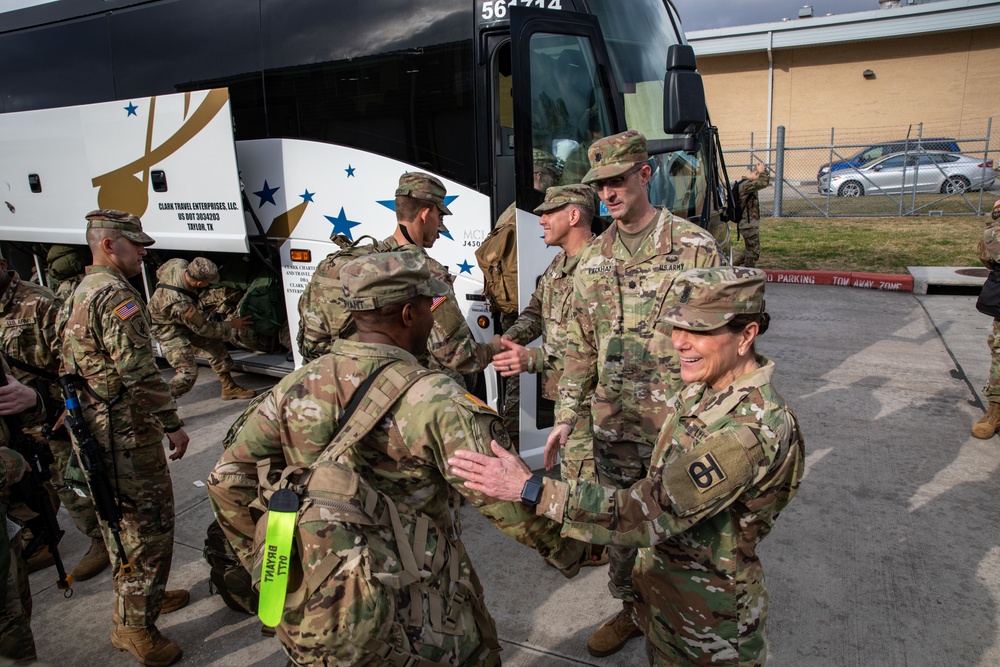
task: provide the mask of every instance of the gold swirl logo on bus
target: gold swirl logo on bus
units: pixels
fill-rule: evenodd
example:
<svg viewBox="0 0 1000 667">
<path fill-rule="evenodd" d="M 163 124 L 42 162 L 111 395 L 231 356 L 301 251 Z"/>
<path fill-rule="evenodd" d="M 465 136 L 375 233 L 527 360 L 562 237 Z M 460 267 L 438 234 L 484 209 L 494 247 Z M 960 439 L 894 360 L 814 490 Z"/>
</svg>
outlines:
<svg viewBox="0 0 1000 667">
<path fill-rule="evenodd" d="M 142 218 L 149 204 L 149 181 L 151 168 L 177 151 L 200 133 L 228 102 L 228 89 L 214 89 L 209 91 L 196 110 L 188 117 L 191 98 L 191 92 L 184 93 L 184 116 L 186 120 L 178 130 L 158 147 L 152 148 L 152 135 L 157 97 L 150 98 L 144 155 L 126 165 L 92 179 L 92 185 L 98 189 L 97 200 L 98 208 L 122 210 Z"/>
</svg>

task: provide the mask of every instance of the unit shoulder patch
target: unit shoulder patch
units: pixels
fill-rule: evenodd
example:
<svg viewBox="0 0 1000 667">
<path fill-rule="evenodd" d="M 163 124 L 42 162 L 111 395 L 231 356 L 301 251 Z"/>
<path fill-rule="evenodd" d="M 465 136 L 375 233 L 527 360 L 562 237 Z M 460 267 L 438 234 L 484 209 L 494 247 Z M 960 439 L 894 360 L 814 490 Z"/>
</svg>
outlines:
<svg viewBox="0 0 1000 667">
<path fill-rule="evenodd" d="M 727 429 L 710 435 L 694 449 L 682 454 L 666 464 L 663 471 L 664 484 L 680 517 L 694 514 L 715 501 L 726 498 L 753 478 L 755 464 L 751 459 L 751 455 L 736 429 Z"/>
</svg>

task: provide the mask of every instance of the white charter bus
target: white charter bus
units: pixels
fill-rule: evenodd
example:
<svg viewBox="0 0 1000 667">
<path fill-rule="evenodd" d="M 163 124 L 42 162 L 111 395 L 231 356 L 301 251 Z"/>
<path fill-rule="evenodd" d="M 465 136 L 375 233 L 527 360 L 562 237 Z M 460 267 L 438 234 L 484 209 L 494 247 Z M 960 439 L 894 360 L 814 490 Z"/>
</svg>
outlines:
<svg viewBox="0 0 1000 667">
<path fill-rule="evenodd" d="M 117 208 L 136 213 L 156 241 L 154 258 L 207 256 L 226 268 L 272 278 L 278 304 L 273 325 L 288 323 L 294 348 L 298 298 L 318 262 L 335 248 L 330 235 L 388 237 L 394 228 L 393 194 L 399 174 L 415 169 L 437 174 L 447 185 L 450 231 L 429 251 L 455 274 L 455 291 L 475 335 L 485 343 L 495 328 L 481 295 L 483 279 L 473 254 L 501 212 L 517 199 L 520 299 L 524 306 L 555 250 L 545 248 L 533 209 L 544 194 L 533 189 L 531 149 L 544 149 L 570 164 L 595 138 L 634 128 L 653 140 L 651 200 L 705 226 L 717 203 L 716 152 L 692 53 L 685 43 L 677 12 L 667 0 L 15 0 L 0 15 L 0 228 L 5 255 L 21 266 L 40 265 L 48 244 L 85 245 L 83 215 L 94 208 Z M 538 465 L 553 410 L 538 396 L 538 383 L 525 381 L 521 389 L 522 454 Z M 233 353 L 238 369 L 282 375 L 301 361 L 282 350 Z M 488 372 L 479 391 L 495 401 L 497 376 Z M 147 265 L 140 288 L 155 288 L 155 267 Z"/>
</svg>

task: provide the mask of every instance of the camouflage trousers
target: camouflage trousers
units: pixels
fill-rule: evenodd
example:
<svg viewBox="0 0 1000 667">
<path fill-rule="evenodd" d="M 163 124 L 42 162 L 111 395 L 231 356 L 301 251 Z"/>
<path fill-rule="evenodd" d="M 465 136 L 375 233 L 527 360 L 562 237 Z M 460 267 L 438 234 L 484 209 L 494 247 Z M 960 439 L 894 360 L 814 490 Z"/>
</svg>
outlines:
<svg viewBox="0 0 1000 667">
<path fill-rule="evenodd" d="M 630 442 L 608 442 L 594 437 L 593 443 L 594 461 L 598 482 L 606 486 L 626 488 L 648 476 L 653 446 Z M 608 546 L 609 562 L 609 589 L 614 597 L 626 601 L 635 601 L 632 579 L 632 571 L 636 562 L 637 550 L 633 548 Z"/>
<path fill-rule="evenodd" d="M 62 504 L 66 508 L 79 531 L 93 539 L 101 539 L 101 529 L 95 511 L 92 500 L 89 495 L 89 490 L 77 489 L 66 484 L 64 477 L 70 458 L 73 454 L 72 442 L 66 436 L 65 430 L 61 429 L 54 433 L 49 442 L 56 463 L 50 467 L 52 474 L 52 484 L 55 489 Z"/>
<path fill-rule="evenodd" d="M 501 378 L 503 385 L 503 398 L 500 412 L 505 429 L 509 436 L 515 452 L 519 453 L 519 421 L 520 403 L 519 399 L 520 383 L 520 375 L 507 378 Z M 501 331 L 506 331 L 517 321 L 518 313 L 511 313 L 499 312 L 498 317 Z"/>
<path fill-rule="evenodd" d="M 590 405 L 584 404 L 578 414 L 577 425 L 567 439 L 567 444 L 560 450 L 560 472 L 562 480 L 581 479 L 587 481 L 597 481 L 597 475 L 595 467 L 594 442 L 590 420 Z"/>
<path fill-rule="evenodd" d="M 744 220 L 740 221 L 737 227 L 739 232 L 743 239 L 745 247 L 744 251 L 738 256 L 734 258 L 733 265 L 751 268 L 755 267 L 760 256 L 761 249 L 760 244 L 760 230 L 761 224 L 759 218 L 755 220 Z"/>
<path fill-rule="evenodd" d="M 218 374 L 232 372 L 233 362 L 223 341 L 190 334 L 160 343 L 165 357 L 176 373 L 169 383 L 171 393 L 174 398 L 180 397 L 192 389 L 198 377 L 198 367 L 194 357 L 196 352 L 208 358 L 211 368 Z"/>
<path fill-rule="evenodd" d="M 984 394 L 989 402 L 1000 402 L 1000 320 L 994 319 L 992 330 L 987 340 L 987 342 L 991 355 L 991 360 L 990 373 L 988 383 L 984 389 Z"/>
<path fill-rule="evenodd" d="M 3 588 L 3 607 L 0 611 L 0 656 L 19 660 L 36 658 L 36 650 L 30 625 L 32 602 L 27 570 L 21 554 L 21 536 L 17 535 L 12 539 L 8 539 L 6 535 L 7 525 L 6 514 L 0 513 L 0 530 L 4 530 L 4 535 L 0 536 L 0 549 L 4 552 L 0 557 L 0 562 L 7 560 L 8 566 L 5 572 L 1 573 L 5 580 Z"/>
<path fill-rule="evenodd" d="M 101 525 L 105 543 L 111 556 L 116 597 L 115 619 L 131 627 L 145 627 L 155 624 L 160 612 L 172 559 L 175 515 L 172 484 L 162 442 L 125 449 L 116 446 L 114 458 L 105 452 L 104 460 L 107 471 L 117 471 L 117 484 L 111 479 L 112 490 L 117 486 L 122 514 L 120 537 L 133 572 L 127 575 L 121 573 L 121 559 L 111 531 L 102 520 Z"/>
</svg>

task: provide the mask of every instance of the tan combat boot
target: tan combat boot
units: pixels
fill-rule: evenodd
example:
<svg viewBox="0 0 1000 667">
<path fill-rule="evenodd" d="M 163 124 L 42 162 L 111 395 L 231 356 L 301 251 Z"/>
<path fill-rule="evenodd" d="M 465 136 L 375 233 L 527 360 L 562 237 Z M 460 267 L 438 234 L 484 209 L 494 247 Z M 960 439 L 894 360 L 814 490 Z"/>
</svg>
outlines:
<svg viewBox="0 0 1000 667">
<path fill-rule="evenodd" d="M 168 590 L 164 592 L 161 613 L 168 614 L 187 606 L 190 600 L 190 593 L 186 590 L 178 589 L 176 590 Z"/>
<path fill-rule="evenodd" d="M 623 601 L 623 607 L 621 611 L 601 626 L 590 636 L 587 646 L 589 652 L 593 655 L 599 657 L 607 656 L 618 652 L 629 639 L 641 636 L 642 632 L 633 620 L 633 603 Z"/>
<path fill-rule="evenodd" d="M 233 379 L 230 373 L 221 373 L 219 376 L 222 387 L 222 392 L 221 396 L 223 400 L 244 399 L 252 399 L 255 395 L 255 391 L 251 389 L 247 389 L 239 386 Z"/>
<path fill-rule="evenodd" d="M 144 667 L 168 667 L 182 658 L 182 650 L 178 645 L 161 634 L 155 625 L 146 627 L 129 627 L 116 623 L 110 638 L 112 646 L 120 651 L 129 651 Z"/>
<path fill-rule="evenodd" d="M 27 572 L 32 573 L 45 569 L 54 565 L 54 558 L 47 545 L 42 545 L 31 557 L 26 560 Z"/>
<path fill-rule="evenodd" d="M 91 546 L 72 571 L 72 576 L 75 581 L 84 581 L 92 578 L 107 568 L 110 563 L 110 558 L 105 544 L 102 538 L 92 538 Z"/>
<path fill-rule="evenodd" d="M 991 439 L 1000 427 L 1000 403 L 990 401 L 988 410 L 981 419 L 972 426 L 971 432 L 974 437 L 982 439 Z"/>
</svg>

